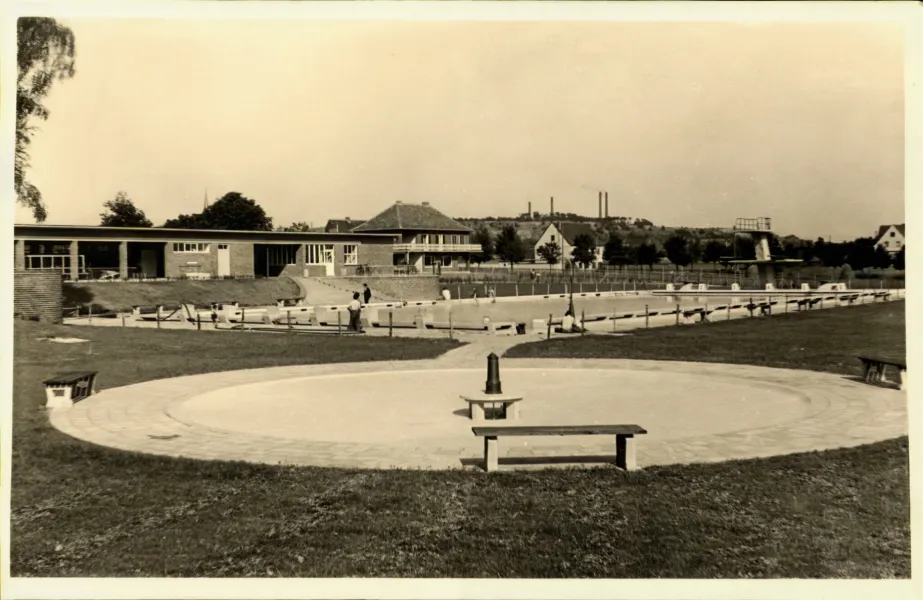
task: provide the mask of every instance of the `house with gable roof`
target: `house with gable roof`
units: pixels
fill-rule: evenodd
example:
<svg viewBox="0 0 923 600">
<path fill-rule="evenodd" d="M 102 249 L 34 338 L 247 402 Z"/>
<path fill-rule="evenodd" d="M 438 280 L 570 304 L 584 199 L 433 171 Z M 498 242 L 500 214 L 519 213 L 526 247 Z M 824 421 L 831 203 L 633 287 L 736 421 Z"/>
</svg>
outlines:
<svg viewBox="0 0 923 600">
<path fill-rule="evenodd" d="M 905 244 L 905 224 L 893 224 L 880 226 L 876 238 L 875 246 L 882 246 L 891 254 L 897 254 Z"/>
<path fill-rule="evenodd" d="M 365 222 L 353 228 L 351 232 L 357 234 L 386 233 L 399 235 L 400 239 L 393 244 L 393 265 L 415 266 L 419 271 L 431 266 L 453 267 L 462 264 L 467 265 L 470 254 L 480 252 L 480 245 L 471 243 L 472 230 L 438 211 L 427 202 L 420 204 L 411 204 L 398 201 L 382 212 Z"/>
<path fill-rule="evenodd" d="M 539 248 L 549 243 L 558 246 L 561 250 L 562 259 L 571 260 L 571 256 L 574 246 L 576 237 L 582 234 L 590 235 L 596 242 L 596 256 L 594 266 L 598 266 L 603 259 L 604 242 L 600 241 L 599 236 L 592 226 L 586 223 L 568 222 L 550 223 L 543 232 L 536 243 L 533 250 L 535 262 L 540 263 L 546 262 L 538 252 Z"/>
</svg>

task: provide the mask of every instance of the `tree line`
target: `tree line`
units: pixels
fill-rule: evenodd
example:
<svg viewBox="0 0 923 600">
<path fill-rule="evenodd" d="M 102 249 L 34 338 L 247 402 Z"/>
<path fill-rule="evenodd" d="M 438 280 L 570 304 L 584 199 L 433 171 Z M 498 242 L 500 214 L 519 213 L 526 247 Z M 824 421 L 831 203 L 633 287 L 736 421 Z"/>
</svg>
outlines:
<svg viewBox="0 0 923 600">
<path fill-rule="evenodd" d="M 705 238 L 687 229 L 677 229 L 660 247 L 650 238 L 632 244 L 616 231 L 609 231 L 608 238 L 602 245 L 602 262 L 611 266 L 636 265 L 651 267 L 665 259 L 678 267 L 687 267 L 697 264 L 729 265 L 732 260 L 754 260 L 756 256 L 755 241 L 748 235 L 735 235 L 731 238 Z M 854 240 L 834 243 L 820 238 L 814 241 L 789 238 L 782 240 L 774 235 L 769 238 L 770 255 L 775 259 L 796 259 L 806 264 L 828 267 L 849 267 L 853 269 L 886 268 L 905 269 L 905 247 L 893 256 L 872 237 L 862 237 Z M 531 244 L 521 239 L 514 225 L 507 225 L 494 237 L 484 225 L 474 232 L 472 243 L 481 245 L 481 251 L 471 257 L 474 262 L 486 262 L 495 258 L 511 265 L 522 262 L 533 253 Z M 594 236 L 587 234 L 575 235 L 570 256 L 563 257 L 561 245 L 549 242 L 535 249 L 537 258 L 551 265 L 562 263 L 587 268 L 595 264 L 599 243 Z"/>
</svg>

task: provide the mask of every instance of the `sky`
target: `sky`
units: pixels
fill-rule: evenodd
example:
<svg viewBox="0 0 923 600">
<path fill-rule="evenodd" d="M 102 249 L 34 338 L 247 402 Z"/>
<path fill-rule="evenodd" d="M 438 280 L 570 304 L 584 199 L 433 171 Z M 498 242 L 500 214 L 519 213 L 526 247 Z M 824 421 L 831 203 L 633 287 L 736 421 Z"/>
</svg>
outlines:
<svg viewBox="0 0 923 600">
<path fill-rule="evenodd" d="M 123 189 L 157 226 L 170 217 L 201 210 L 205 199 L 236 190 L 262 205 L 277 226 L 302 221 L 321 226 L 330 218 L 368 219 L 397 201 L 427 202 L 452 217 L 513 216 L 531 209 L 546 212 L 553 195 L 556 210 L 597 216 L 597 191 L 609 191 L 609 215 L 645 218 L 664 226 L 732 226 L 737 217 L 770 216 L 778 233 L 839 240 L 872 235 L 880 224 L 904 222 L 904 48 L 901 28 L 886 23 L 470 22 L 119 20 L 62 20 L 76 34 L 76 76 L 55 85 L 45 102 L 51 113 L 33 139 L 30 179 L 46 197 L 50 224 L 98 224 L 103 203 Z M 32 223 L 30 212 L 17 208 L 16 223 Z"/>
</svg>

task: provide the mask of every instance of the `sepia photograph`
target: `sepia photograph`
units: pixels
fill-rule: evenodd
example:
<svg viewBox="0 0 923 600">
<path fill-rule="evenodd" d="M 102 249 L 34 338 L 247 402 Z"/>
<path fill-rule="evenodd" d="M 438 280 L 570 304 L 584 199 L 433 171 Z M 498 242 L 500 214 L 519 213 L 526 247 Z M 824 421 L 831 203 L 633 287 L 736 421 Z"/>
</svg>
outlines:
<svg viewBox="0 0 923 600">
<path fill-rule="evenodd" d="M 3 404 L 3 579 L 10 598 L 348 597 L 352 598 L 921 597 L 911 577 L 911 484 L 906 247 L 914 171 L 911 91 L 919 96 L 918 3 L 842 3 L 195 2 L 107 4 L 9 2 L 3 18 L 3 90 L 3 123 L 8 242 Z"/>
</svg>

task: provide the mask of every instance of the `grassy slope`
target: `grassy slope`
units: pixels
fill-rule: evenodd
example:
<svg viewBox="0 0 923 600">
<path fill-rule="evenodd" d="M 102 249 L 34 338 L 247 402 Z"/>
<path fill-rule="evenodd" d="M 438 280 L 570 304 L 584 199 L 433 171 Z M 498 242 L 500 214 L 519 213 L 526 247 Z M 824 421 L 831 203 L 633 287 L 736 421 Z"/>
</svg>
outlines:
<svg viewBox="0 0 923 600">
<path fill-rule="evenodd" d="M 180 303 L 193 303 L 200 306 L 207 306 L 213 302 L 237 301 L 247 305 L 273 304 L 279 299 L 297 298 L 303 295 L 297 283 L 289 277 L 246 280 L 211 280 L 197 281 L 187 280 L 143 283 L 125 282 L 64 284 L 64 307 L 93 305 L 94 309 L 116 310 L 129 308 L 134 305 L 153 306 L 157 304 L 172 305 Z"/>
<path fill-rule="evenodd" d="M 691 361 L 762 365 L 774 367 L 807 369 L 846 374 L 861 375 L 861 364 L 856 357 L 864 353 L 905 358 L 905 347 L 904 300 L 881 304 L 801 313 L 777 314 L 771 317 L 716 322 L 706 325 L 655 328 L 637 331 L 628 336 L 590 336 L 554 339 L 515 346 L 506 352 L 506 357 L 577 358 L 620 358 Z"/>
<path fill-rule="evenodd" d="M 358 360 L 386 352 L 390 359 L 434 354 L 449 343 L 345 338 L 336 340 L 247 335 L 106 329 L 76 331 L 94 339 L 92 357 L 82 348 L 34 341 L 48 331 L 72 336 L 75 330 L 22 324 L 17 328 L 12 513 L 12 571 L 13 575 L 292 576 L 602 577 L 909 577 L 909 494 L 906 438 L 852 449 L 710 465 L 654 468 L 629 474 L 611 470 L 506 472 L 493 476 L 467 472 L 365 471 L 264 466 L 171 459 L 120 452 L 77 442 L 49 428 L 42 412 L 41 378 L 65 364 L 75 368 L 105 366 L 107 386 L 188 373 L 295 361 Z M 831 337 L 830 323 L 802 314 L 806 356 L 821 356 Z M 894 333 L 893 328 L 862 327 L 869 346 Z M 881 318 L 898 304 L 852 310 L 868 320 Z M 740 327 L 721 338 L 732 346 L 747 328 Z M 129 360 L 123 350 L 128 346 L 141 355 Z M 292 353 L 286 343 L 301 344 Z"/>
</svg>

